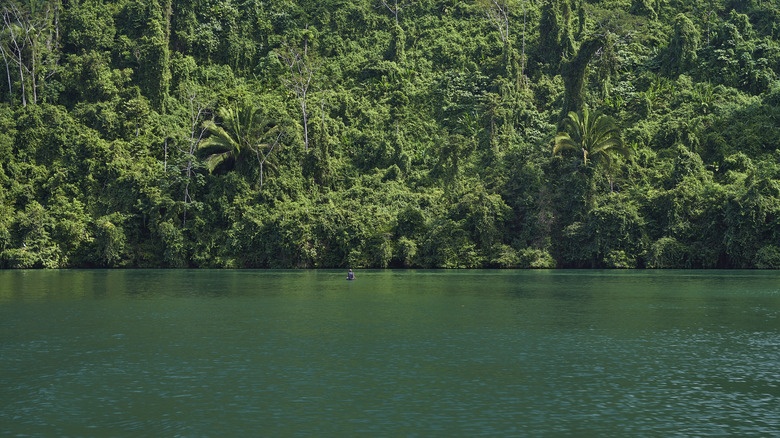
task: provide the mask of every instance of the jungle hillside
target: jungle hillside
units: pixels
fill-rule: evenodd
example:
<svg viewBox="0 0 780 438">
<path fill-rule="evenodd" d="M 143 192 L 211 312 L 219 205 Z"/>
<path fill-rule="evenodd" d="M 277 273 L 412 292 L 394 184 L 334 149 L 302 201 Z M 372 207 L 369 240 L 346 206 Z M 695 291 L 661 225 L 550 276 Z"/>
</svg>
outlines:
<svg viewBox="0 0 780 438">
<path fill-rule="evenodd" d="M 205 0 L 3 0 L 0 16 L 0 268 L 718 268 L 780 268 L 780 0 Z"/>
</svg>

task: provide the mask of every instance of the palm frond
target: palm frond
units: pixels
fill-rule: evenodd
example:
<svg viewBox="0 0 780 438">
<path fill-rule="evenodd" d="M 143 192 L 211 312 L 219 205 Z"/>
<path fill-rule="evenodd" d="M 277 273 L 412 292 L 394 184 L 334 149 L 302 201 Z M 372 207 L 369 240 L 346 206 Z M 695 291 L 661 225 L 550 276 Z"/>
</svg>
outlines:
<svg viewBox="0 0 780 438">
<path fill-rule="evenodd" d="M 276 133 L 280 130 L 266 115 L 266 113 L 251 105 L 243 105 L 239 106 L 227 106 L 220 109 L 219 114 L 220 124 L 210 120 L 204 127 L 207 135 L 198 146 L 198 151 L 204 155 L 208 155 L 205 159 L 210 172 L 221 166 L 232 166 L 235 170 L 244 171 L 251 171 L 252 162 L 258 161 L 263 166 L 259 159 L 255 161 L 255 157 L 261 152 L 264 157 L 272 151 L 271 144 L 266 142 L 271 135 Z M 268 152 L 262 150 L 267 148 Z"/>
<path fill-rule="evenodd" d="M 223 163 L 229 160 L 234 160 L 233 151 L 224 151 L 226 152 L 216 153 L 212 154 L 206 157 L 206 162 L 209 173 L 213 173 L 213 171 Z"/>
<path fill-rule="evenodd" d="M 563 132 L 558 133 L 555 138 L 553 153 L 558 153 L 567 149 L 582 151 L 583 160 L 586 165 L 589 160 L 605 162 L 608 167 L 611 163 L 613 154 L 629 155 L 630 151 L 625 145 L 622 140 L 619 128 L 610 117 L 600 113 L 590 113 L 587 109 L 583 109 L 580 113 L 570 112 L 567 117 L 562 123 Z"/>
<path fill-rule="evenodd" d="M 554 154 L 560 153 L 561 151 L 569 149 L 576 150 L 578 149 L 577 143 L 572 139 L 568 133 L 562 132 L 555 135 L 553 153 Z"/>
</svg>

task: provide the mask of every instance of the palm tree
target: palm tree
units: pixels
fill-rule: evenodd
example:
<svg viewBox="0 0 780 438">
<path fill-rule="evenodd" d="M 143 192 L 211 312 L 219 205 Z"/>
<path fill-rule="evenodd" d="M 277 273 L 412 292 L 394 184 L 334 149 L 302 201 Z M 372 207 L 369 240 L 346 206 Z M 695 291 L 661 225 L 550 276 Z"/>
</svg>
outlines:
<svg viewBox="0 0 780 438">
<path fill-rule="evenodd" d="M 584 108 L 581 113 L 569 112 L 567 117 L 562 122 L 563 132 L 559 132 L 555 137 L 553 153 L 559 153 L 567 149 L 582 153 L 583 162 L 586 166 L 589 161 L 603 162 L 610 168 L 613 154 L 620 154 L 626 156 L 630 155 L 630 150 L 622 141 L 619 128 L 609 116 L 598 113 L 592 115 Z"/>
<path fill-rule="evenodd" d="M 278 144 L 282 134 L 281 129 L 255 107 L 250 105 L 245 105 L 241 107 L 222 109 L 219 114 L 223 122 L 220 126 L 212 120 L 206 123 L 205 129 L 208 135 L 198 146 L 198 151 L 208 154 L 206 161 L 210 174 L 219 167 L 229 169 L 244 170 L 252 161 L 252 157 L 256 158 L 260 168 L 260 181 L 261 187 L 263 182 L 263 168 L 271 154 Z M 271 143 L 267 140 L 274 138 L 275 133 L 275 140 Z"/>
</svg>

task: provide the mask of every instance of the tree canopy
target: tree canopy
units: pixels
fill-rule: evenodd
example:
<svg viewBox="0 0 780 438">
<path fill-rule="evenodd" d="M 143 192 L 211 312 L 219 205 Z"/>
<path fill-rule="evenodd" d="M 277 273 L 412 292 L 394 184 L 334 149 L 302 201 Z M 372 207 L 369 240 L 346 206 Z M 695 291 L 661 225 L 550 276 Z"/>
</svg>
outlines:
<svg viewBox="0 0 780 438">
<path fill-rule="evenodd" d="M 0 13 L 0 268 L 139 267 L 281 268 L 346 267 L 501 268 L 599 267 L 604 268 L 779 268 L 780 257 L 780 0 L 699 2 L 618 0 L 382 1 L 193 0 L 35 1 L 5 0 Z"/>
</svg>

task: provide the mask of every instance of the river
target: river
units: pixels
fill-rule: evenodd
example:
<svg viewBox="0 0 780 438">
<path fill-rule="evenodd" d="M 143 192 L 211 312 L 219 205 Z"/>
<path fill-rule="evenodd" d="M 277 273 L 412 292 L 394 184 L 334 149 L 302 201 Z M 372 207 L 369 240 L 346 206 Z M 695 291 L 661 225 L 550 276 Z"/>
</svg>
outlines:
<svg viewBox="0 0 780 438">
<path fill-rule="evenodd" d="M 67 437 L 152 436 L 215 437 L 352 437 L 474 437 L 779 436 L 780 428 L 780 274 L 773 271 L 468 271 L 357 270 L 357 281 L 345 281 L 346 271 L 180 270 L 67 270 L 59 271 L 0 271 L 0 436 Z"/>
</svg>

